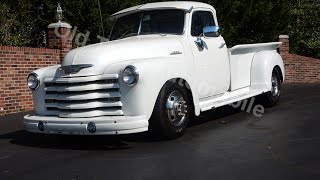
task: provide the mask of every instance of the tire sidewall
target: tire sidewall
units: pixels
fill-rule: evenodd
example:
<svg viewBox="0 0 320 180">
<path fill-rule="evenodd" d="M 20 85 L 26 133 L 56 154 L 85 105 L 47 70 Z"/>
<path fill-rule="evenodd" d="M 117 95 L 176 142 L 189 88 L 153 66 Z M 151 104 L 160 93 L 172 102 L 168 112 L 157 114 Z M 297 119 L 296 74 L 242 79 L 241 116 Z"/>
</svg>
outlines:
<svg viewBox="0 0 320 180">
<path fill-rule="evenodd" d="M 269 92 L 268 94 L 268 98 L 270 102 L 271 106 L 273 106 L 277 104 L 280 98 L 281 94 L 281 83 L 280 76 L 279 72 L 275 69 L 272 73 L 272 77 L 276 77 L 278 85 L 279 95 L 275 96 L 271 93 L 273 92 Z"/>
<path fill-rule="evenodd" d="M 157 100 L 151 117 L 149 123 L 149 130 L 155 137 L 169 139 L 173 139 L 179 137 L 184 134 L 188 125 L 191 115 L 191 101 L 188 95 L 187 91 L 184 87 L 172 82 L 173 81 L 168 81 L 162 88 L 157 98 Z M 166 107 L 166 103 L 169 96 L 173 91 L 177 91 L 181 93 L 188 106 L 188 111 L 184 120 L 179 126 L 174 126 L 169 118 L 167 114 Z"/>
<path fill-rule="evenodd" d="M 171 131 L 178 134 L 183 133 L 186 129 L 187 128 L 190 117 L 190 102 L 186 91 L 183 87 L 178 85 L 178 84 L 173 83 L 165 90 L 165 94 L 163 99 L 162 108 L 161 107 L 162 111 L 161 113 L 163 116 L 163 118 L 165 126 L 167 126 L 170 130 Z M 174 126 L 169 118 L 167 114 L 166 107 L 166 102 L 169 97 L 169 96 L 173 91 L 177 91 L 181 93 L 188 106 L 188 112 L 186 113 L 184 121 L 178 126 Z"/>
</svg>

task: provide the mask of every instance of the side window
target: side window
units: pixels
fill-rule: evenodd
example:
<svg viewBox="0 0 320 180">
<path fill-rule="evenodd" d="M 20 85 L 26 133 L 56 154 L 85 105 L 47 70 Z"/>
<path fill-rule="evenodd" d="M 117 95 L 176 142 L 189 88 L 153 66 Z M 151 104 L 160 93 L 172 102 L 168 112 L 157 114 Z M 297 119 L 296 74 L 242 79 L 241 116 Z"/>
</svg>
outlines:
<svg viewBox="0 0 320 180">
<path fill-rule="evenodd" d="M 191 34 L 193 36 L 198 36 L 203 32 L 203 28 L 207 26 L 213 26 L 215 25 L 214 20 L 212 13 L 213 12 L 207 11 L 195 11 L 192 16 Z"/>
</svg>

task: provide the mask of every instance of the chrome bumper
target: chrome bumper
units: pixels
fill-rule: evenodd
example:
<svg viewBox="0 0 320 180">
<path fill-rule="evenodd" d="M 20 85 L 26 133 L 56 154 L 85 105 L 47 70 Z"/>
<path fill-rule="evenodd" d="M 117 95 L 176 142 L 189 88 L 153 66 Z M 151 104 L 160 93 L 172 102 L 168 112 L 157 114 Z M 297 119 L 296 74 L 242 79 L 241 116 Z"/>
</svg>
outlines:
<svg viewBox="0 0 320 180">
<path fill-rule="evenodd" d="M 24 125 L 26 130 L 30 132 L 50 134 L 62 134 L 85 135 L 95 135 L 118 134 L 128 134 L 146 131 L 148 130 L 148 120 L 146 116 L 107 116 L 88 118 L 64 118 L 48 116 L 36 116 L 26 115 L 24 118 Z M 96 130 L 93 134 L 88 131 L 88 123 L 94 123 Z M 39 122 L 43 129 L 39 128 Z"/>
</svg>

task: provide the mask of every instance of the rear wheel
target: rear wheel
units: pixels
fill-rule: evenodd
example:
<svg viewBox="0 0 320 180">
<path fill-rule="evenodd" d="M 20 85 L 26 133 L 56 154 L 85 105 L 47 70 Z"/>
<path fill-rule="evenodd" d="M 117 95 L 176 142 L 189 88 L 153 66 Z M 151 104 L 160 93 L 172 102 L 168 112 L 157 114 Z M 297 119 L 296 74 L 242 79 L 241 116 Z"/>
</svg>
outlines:
<svg viewBox="0 0 320 180">
<path fill-rule="evenodd" d="M 190 100 L 188 96 L 187 92 L 185 88 L 174 83 L 169 81 L 164 85 L 159 94 L 154 108 L 153 113 L 150 119 L 149 131 L 154 135 L 159 138 L 171 139 L 176 138 L 182 135 L 185 131 L 188 125 L 191 111 L 190 110 Z"/>
<path fill-rule="evenodd" d="M 261 96 L 261 102 L 264 106 L 268 107 L 272 107 L 278 104 L 279 100 L 280 100 L 281 90 L 281 85 L 280 72 L 279 72 L 275 69 L 274 68 L 271 79 L 272 86 L 271 91 L 268 92 L 262 95 Z"/>
</svg>

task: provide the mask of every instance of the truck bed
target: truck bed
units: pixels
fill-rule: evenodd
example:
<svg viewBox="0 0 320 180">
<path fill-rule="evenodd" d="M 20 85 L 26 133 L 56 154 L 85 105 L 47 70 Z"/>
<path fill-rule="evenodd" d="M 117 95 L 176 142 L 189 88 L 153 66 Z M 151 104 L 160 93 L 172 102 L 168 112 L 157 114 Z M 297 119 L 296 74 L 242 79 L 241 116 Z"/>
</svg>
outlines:
<svg viewBox="0 0 320 180">
<path fill-rule="evenodd" d="M 269 43 L 248 44 L 238 45 L 237 45 L 229 49 L 230 64 L 231 74 L 231 91 L 235 90 L 250 86 L 251 68 L 252 61 L 255 54 L 260 51 L 276 51 L 277 49 L 281 44 L 281 42 L 273 42 Z"/>
</svg>

